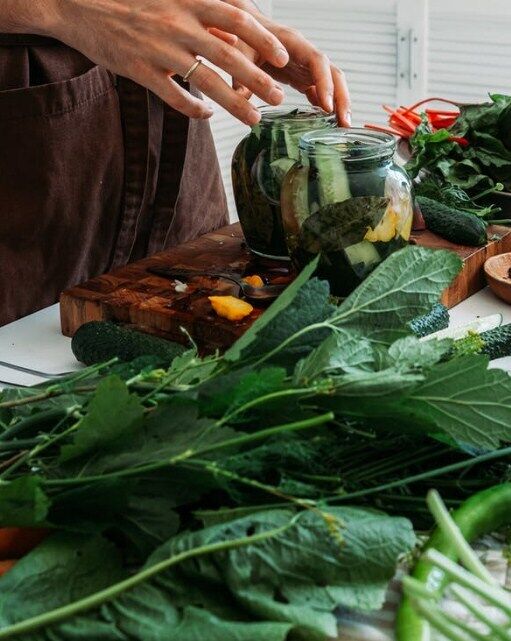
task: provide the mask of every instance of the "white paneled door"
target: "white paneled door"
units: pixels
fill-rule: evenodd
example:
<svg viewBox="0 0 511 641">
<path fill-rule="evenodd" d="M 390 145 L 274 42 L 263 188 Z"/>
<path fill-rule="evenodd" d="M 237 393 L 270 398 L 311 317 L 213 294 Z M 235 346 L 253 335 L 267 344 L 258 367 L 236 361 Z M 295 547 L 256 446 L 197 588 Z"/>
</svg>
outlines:
<svg viewBox="0 0 511 641">
<path fill-rule="evenodd" d="M 483 101 L 489 92 L 511 93 L 511 0 L 273 0 L 271 10 L 276 21 L 299 29 L 332 59 L 346 73 L 352 95 L 354 124 L 385 121 L 382 103 L 393 105 L 407 104 L 428 96 L 440 96 L 464 102 Z M 230 161 L 234 147 L 246 132 L 246 128 L 224 112 L 218 110 L 212 124 L 229 200 L 231 219 L 236 217 L 230 182 Z M 289 90 L 288 101 L 295 102 L 304 99 Z M 264 9 L 269 10 L 269 0 L 265 0 Z"/>
</svg>

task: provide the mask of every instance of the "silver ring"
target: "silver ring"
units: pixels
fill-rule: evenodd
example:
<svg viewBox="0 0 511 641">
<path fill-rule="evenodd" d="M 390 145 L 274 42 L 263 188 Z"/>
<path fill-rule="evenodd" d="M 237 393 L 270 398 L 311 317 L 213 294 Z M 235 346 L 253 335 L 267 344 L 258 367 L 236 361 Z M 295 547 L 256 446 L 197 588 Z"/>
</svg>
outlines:
<svg viewBox="0 0 511 641">
<path fill-rule="evenodd" d="M 191 77 L 202 63 L 202 60 L 198 59 L 199 60 L 196 60 L 187 73 L 183 76 L 183 80 L 184 82 L 188 82 Z"/>
</svg>

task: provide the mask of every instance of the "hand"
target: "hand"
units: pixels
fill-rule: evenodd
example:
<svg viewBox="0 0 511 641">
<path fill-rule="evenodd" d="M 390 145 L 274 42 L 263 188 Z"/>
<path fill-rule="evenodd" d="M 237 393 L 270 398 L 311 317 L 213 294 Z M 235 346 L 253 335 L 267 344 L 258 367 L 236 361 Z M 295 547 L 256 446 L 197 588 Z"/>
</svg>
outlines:
<svg viewBox="0 0 511 641">
<path fill-rule="evenodd" d="M 349 92 L 346 80 L 342 71 L 330 63 L 329 59 L 316 48 L 298 31 L 277 24 L 270 20 L 260 12 L 251 0 L 223 0 L 228 4 L 244 10 L 251 14 L 268 30 L 275 35 L 288 51 L 290 58 L 289 65 L 276 67 L 271 61 L 266 60 L 246 42 L 241 39 L 236 46 L 251 62 L 262 66 L 267 73 L 280 82 L 291 86 L 307 96 L 310 102 L 328 112 L 335 110 L 340 126 L 351 126 L 351 106 Z M 247 100 L 251 94 L 250 88 L 244 88 L 243 84 L 236 80 L 233 85 Z"/>
<path fill-rule="evenodd" d="M 283 67 L 289 62 L 289 56 L 279 39 L 244 9 L 219 0 L 38 0 L 38 4 L 44 3 L 46 10 L 52 16 L 46 33 L 75 48 L 95 62 L 150 89 L 175 109 L 193 118 L 209 118 L 213 111 L 202 101 L 192 96 L 172 79 L 173 74 L 186 75 L 199 55 L 221 68 L 267 103 L 277 105 L 283 101 L 283 92 L 270 75 L 256 65 L 232 45 L 238 37 L 275 68 Z M 255 125 L 260 119 L 260 114 L 243 95 L 234 91 L 218 74 L 203 63 L 195 72 L 191 80 L 200 91 L 248 125 Z"/>
</svg>

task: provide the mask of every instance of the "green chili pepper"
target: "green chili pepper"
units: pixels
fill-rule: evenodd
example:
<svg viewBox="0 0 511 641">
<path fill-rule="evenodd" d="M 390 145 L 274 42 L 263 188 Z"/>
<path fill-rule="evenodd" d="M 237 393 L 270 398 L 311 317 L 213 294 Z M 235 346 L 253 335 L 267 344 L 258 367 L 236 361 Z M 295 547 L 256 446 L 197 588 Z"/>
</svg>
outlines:
<svg viewBox="0 0 511 641">
<path fill-rule="evenodd" d="M 476 494 L 467 500 L 452 516 L 467 541 L 472 542 L 486 534 L 490 534 L 502 527 L 511 523 L 511 482 L 493 487 Z M 404 597 L 397 614 L 396 627 L 396 641 L 431 641 L 430 625 L 416 612 L 409 598 Z M 413 577 L 422 582 L 429 590 L 439 590 L 446 584 L 446 577 L 442 571 L 422 558 L 417 563 L 412 573 Z M 433 548 L 454 561 L 458 561 L 456 549 L 451 539 L 447 538 L 438 528 L 432 535 L 426 545 L 426 549 Z"/>
</svg>

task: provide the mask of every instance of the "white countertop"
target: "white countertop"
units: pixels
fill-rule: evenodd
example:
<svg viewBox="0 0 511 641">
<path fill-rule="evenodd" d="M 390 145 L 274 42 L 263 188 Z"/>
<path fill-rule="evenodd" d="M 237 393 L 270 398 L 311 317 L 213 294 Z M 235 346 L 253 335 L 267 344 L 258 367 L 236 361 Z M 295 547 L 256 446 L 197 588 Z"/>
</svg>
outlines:
<svg viewBox="0 0 511 641">
<path fill-rule="evenodd" d="M 70 340 L 60 333 L 59 306 L 55 305 L 0 328 L 0 384 L 30 386 L 43 382 L 61 374 L 77 370 L 81 367 L 75 360 L 70 347 Z M 452 325 L 459 325 L 467 323 L 478 317 L 498 313 L 502 314 L 504 323 L 511 323 L 511 307 L 496 298 L 489 289 L 485 289 L 465 301 L 450 311 Z M 511 357 L 494 361 L 494 366 L 511 371 Z"/>
</svg>

